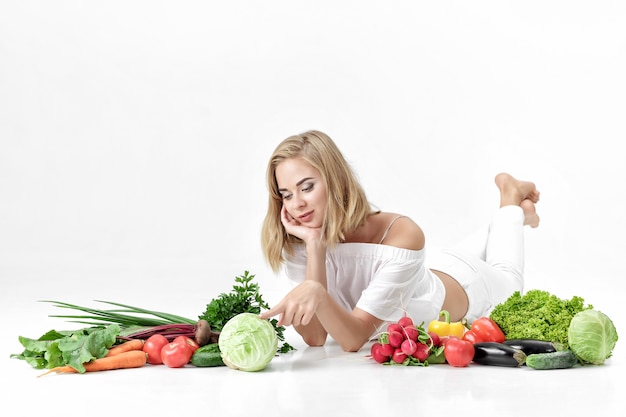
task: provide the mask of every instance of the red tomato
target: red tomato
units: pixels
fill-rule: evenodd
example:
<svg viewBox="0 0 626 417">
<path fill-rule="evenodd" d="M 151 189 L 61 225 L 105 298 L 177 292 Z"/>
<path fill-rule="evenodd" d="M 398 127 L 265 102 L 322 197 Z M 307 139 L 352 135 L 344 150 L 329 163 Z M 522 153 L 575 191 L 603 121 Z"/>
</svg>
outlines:
<svg viewBox="0 0 626 417">
<path fill-rule="evenodd" d="M 451 365 L 457 367 L 466 367 L 473 359 L 475 351 L 474 346 L 471 342 L 451 336 L 446 342 L 444 348 L 444 355 L 447 362 Z"/>
<path fill-rule="evenodd" d="M 164 364 L 169 367 L 174 368 L 178 368 L 182 367 L 187 364 L 190 360 L 193 354 L 192 350 L 188 343 L 184 342 L 172 342 L 165 345 L 162 349 L 161 354 L 161 358 Z"/>
<path fill-rule="evenodd" d="M 200 347 L 198 343 L 194 340 L 186 336 L 178 336 L 172 341 L 175 343 L 187 343 L 192 350 L 192 354 L 194 352 Z"/>
<path fill-rule="evenodd" d="M 148 355 L 147 362 L 154 365 L 163 364 L 161 357 L 161 351 L 164 346 L 169 343 L 167 338 L 161 334 L 154 334 L 148 338 L 145 342 L 142 350 Z"/>
</svg>

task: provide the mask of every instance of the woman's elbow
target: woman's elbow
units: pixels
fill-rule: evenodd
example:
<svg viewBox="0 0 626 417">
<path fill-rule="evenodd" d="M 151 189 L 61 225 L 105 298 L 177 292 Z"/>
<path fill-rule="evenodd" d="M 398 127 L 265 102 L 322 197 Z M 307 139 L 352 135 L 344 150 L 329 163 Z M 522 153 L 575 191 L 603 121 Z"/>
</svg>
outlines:
<svg viewBox="0 0 626 417">
<path fill-rule="evenodd" d="M 357 352 L 363 347 L 364 343 L 365 342 L 355 342 L 351 341 L 350 343 L 340 343 L 341 349 L 345 352 Z"/>
<path fill-rule="evenodd" d="M 315 347 L 319 347 L 324 345 L 328 336 L 325 334 L 318 334 L 316 335 L 309 335 L 303 336 L 303 340 L 308 346 Z"/>
</svg>

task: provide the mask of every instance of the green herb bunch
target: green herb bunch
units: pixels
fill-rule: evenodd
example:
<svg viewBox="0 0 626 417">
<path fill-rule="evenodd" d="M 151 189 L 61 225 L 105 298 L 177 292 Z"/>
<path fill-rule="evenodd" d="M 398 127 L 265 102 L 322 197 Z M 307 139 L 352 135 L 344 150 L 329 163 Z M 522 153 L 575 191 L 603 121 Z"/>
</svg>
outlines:
<svg viewBox="0 0 626 417">
<path fill-rule="evenodd" d="M 241 313 L 248 313 L 259 314 L 261 310 L 270 308 L 266 301 L 262 297 L 258 283 L 252 281 L 256 275 L 250 275 L 248 270 L 242 275 L 235 277 L 235 283 L 232 289 L 229 293 L 222 293 L 218 297 L 213 299 L 207 304 L 205 312 L 200 315 L 199 318 L 207 321 L 213 331 L 219 332 L 228 321 L 233 317 Z M 283 343 L 279 346 L 278 353 L 285 353 L 295 349 L 283 340 L 285 340 L 284 334 L 285 328 L 277 325 L 277 319 L 271 319 L 270 322 L 275 328 L 279 341 Z"/>
</svg>

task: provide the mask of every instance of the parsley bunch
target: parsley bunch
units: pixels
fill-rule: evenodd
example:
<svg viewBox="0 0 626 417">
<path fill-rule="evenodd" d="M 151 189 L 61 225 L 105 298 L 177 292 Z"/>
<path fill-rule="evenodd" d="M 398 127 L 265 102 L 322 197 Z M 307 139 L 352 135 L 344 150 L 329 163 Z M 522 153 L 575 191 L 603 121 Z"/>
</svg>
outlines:
<svg viewBox="0 0 626 417">
<path fill-rule="evenodd" d="M 259 286 L 256 282 L 251 282 L 255 276 L 250 274 L 248 270 L 242 275 L 235 277 L 235 283 L 232 289 L 229 293 L 222 293 L 218 297 L 213 299 L 207 304 L 205 312 L 200 315 L 199 319 L 206 320 L 209 324 L 212 331 L 219 332 L 228 321 L 233 317 L 241 313 L 248 313 L 259 314 L 262 309 L 269 309 L 269 305 L 263 300 Z M 284 333 L 285 329 L 283 326 L 277 326 L 277 319 L 271 319 L 270 322 L 276 330 L 277 336 L 279 341 L 283 342 L 277 351 L 280 353 L 285 353 L 295 349 L 285 341 Z"/>
</svg>

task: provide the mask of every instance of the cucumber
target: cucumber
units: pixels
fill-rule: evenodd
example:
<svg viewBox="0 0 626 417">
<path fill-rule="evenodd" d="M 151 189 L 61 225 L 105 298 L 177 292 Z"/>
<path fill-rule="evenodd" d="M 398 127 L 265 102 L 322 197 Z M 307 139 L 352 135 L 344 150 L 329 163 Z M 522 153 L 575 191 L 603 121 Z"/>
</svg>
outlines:
<svg viewBox="0 0 626 417">
<path fill-rule="evenodd" d="M 553 369 L 564 369 L 573 367 L 578 361 L 577 357 L 571 350 L 567 349 L 554 352 L 533 354 L 527 356 L 526 361 L 526 365 L 531 368 L 540 370 Z"/>
<path fill-rule="evenodd" d="M 218 343 L 213 343 L 201 347 L 196 350 L 192 356 L 190 362 L 193 365 L 199 367 L 208 367 L 225 366 L 224 362 L 223 362 L 219 348 Z"/>
</svg>

